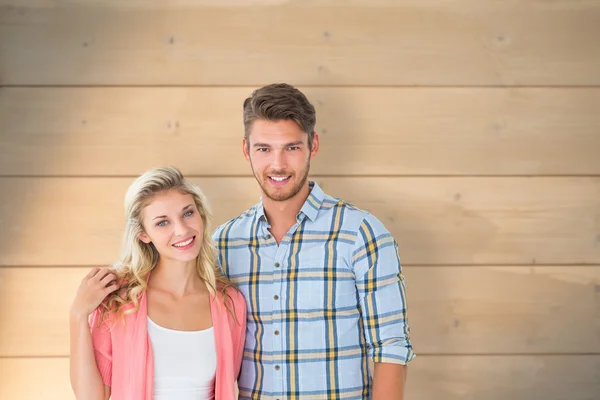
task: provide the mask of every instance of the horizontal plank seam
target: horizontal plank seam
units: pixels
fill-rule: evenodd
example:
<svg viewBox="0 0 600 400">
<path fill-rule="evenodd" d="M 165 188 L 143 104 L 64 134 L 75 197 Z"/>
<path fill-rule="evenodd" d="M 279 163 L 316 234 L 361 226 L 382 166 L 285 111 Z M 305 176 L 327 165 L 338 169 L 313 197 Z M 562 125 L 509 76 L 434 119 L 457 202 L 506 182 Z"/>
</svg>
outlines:
<svg viewBox="0 0 600 400">
<path fill-rule="evenodd" d="M 408 267 L 413 268 L 417 267 L 422 268 L 455 268 L 459 267 L 470 268 L 482 268 L 491 267 L 500 268 L 504 267 L 509 268 L 526 268 L 539 267 L 546 268 L 577 267 L 596 268 L 600 267 L 600 264 L 596 263 L 563 263 L 551 264 L 547 263 L 539 264 L 513 263 L 487 264 L 461 264 L 419 263 L 408 263 L 401 265 L 405 268 Z M 0 265 L 0 269 L 41 269 L 64 268 L 74 269 L 79 268 L 91 268 L 101 266 L 104 264 L 91 264 L 87 265 L 83 264 L 73 265 Z"/>
<path fill-rule="evenodd" d="M 300 88 L 432 88 L 455 89 L 483 88 L 496 89 L 546 88 L 551 89 L 600 89 L 600 84 L 575 85 L 571 84 L 559 85 L 555 84 L 551 85 L 529 85 L 525 84 L 517 85 L 487 85 L 483 84 L 479 85 L 451 85 L 437 84 L 433 85 L 413 84 L 310 84 L 294 84 Z M 0 85 L 0 89 L 3 88 L 255 88 L 268 84 L 264 82 L 263 83 L 247 84 L 145 84 L 4 84 Z"/>
<path fill-rule="evenodd" d="M 600 356 L 600 352 L 574 352 L 570 353 L 418 353 L 416 357 L 579 357 L 584 356 L 595 357 Z M 67 355 L 34 355 L 12 356 L 6 356 L 0 355 L 0 360 L 23 359 L 64 359 L 70 357 Z"/>
<path fill-rule="evenodd" d="M 595 173 L 585 174 L 580 173 L 576 174 L 387 174 L 359 175 L 361 174 L 338 175 L 333 174 L 319 175 L 310 175 L 308 179 L 345 178 L 528 178 L 596 178 L 600 178 L 600 173 Z M 13 179 L 51 179 L 88 179 L 92 178 L 105 179 L 121 178 L 126 179 L 131 179 L 136 178 L 140 175 L 61 175 L 13 174 L 0 174 L 0 178 Z M 229 178 L 233 179 L 246 178 L 253 178 L 253 175 L 209 175 L 185 174 L 187 178 Z"/>
</svg>

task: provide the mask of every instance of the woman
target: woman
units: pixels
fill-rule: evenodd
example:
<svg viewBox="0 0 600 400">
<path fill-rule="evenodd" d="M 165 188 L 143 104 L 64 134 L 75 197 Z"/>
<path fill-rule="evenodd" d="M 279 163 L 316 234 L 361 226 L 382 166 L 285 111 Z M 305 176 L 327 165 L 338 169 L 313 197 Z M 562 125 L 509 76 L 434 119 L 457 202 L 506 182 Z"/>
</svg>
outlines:
<svg viewBox="0 0 600 400">
<path fill-rule="evenodd" d="M 185 180 L 177 169 L 169 167 L 151 170 L 139 177 L 130 187 L 125 197 L 126 225 L 121 259 L 116 269 L 95 268 L 82 280 L 70 312 L 71 347 L 70 366 L 71 384 L 77 399 L 144 400 L 148 399 L 223 400 L 235 399 L 235 383 L 240 367 L 243 353 L 246 321 L 246 304 L 243 297 L 222 274 L 216 263 L 216 253 L 210 238 L 209 224 L 210 216 L 204 196 L 198 188 Z"/>
</svg>

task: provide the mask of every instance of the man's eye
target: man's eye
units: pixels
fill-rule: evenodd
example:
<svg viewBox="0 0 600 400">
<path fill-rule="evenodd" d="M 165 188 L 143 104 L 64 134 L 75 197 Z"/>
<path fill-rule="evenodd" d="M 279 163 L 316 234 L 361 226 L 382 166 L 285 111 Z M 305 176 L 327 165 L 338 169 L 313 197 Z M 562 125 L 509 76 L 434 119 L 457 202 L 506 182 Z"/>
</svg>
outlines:
<svg viewBox="0 0 600 400">
<path fill-rule="evenodd" d="M 291 146 L 287 149 L 292 150 L 297 150 L 300 148 L 297 146 Z"/>
<path fill-rule="evenodd" d="M 258 148 L 257 151 L 260 152 L 266 152 L 269 150 L 266 148 Z"/>
</svg>

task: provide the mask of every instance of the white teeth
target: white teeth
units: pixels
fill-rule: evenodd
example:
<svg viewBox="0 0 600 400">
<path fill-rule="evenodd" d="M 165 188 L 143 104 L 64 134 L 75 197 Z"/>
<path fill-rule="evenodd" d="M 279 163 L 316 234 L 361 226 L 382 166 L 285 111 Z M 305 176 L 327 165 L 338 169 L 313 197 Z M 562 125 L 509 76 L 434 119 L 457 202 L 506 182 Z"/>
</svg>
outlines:
<svg viewBox="0 0 600 400">
<path fill-rule="evenodd" d="M 188 245 L 192 242 L 194 238 L 193 237 L 188 240 L 188 241 L 176 244 L 175 244 L 172 246 L 179 247 L 184 247 Z"/>
<path fill-rule="evenodd" d="M 289 178 L 287 177 L 272 177 L 270 178 L 278 182 L 281 182 Z"/>
</svg>

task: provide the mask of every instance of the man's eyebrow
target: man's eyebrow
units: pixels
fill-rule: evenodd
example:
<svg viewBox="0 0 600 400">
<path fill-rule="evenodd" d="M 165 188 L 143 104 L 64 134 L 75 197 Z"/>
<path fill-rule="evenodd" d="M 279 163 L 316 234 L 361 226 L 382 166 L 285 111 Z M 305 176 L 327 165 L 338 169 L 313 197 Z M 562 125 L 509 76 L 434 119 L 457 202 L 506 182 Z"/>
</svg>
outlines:
<svg viewBox="0 0 600 400">
<path fill-rule="evenodd" d="M 285 144 L 284 147 L 296 146 L 304 144 L 305 143 L 301 140 L 299 140 L 297 141 Z"/>
<path fill-rule="evenodd" d="M 282 145 L 282 147 L 285 147 L 296 146 L 304 144 L 305 143 L 301 140 L 297 140 L 297 141 L 287 143 Z M 272 147 L 270 144 L 264 143 L 256 143 L 251 147 Z"/>
</svg>

